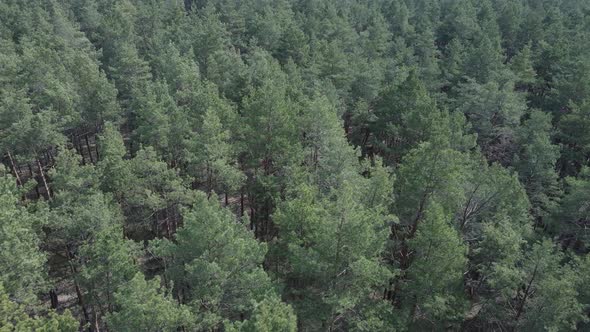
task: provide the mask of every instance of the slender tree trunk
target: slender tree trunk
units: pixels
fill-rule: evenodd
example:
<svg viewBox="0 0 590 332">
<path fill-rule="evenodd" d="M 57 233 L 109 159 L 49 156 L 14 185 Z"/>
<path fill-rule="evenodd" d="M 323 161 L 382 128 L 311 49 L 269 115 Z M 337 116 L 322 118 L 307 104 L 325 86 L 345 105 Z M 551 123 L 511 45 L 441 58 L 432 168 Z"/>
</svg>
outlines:
<svg viewBox="0 0 590 332">
<path fill-rule="evenodd" d="M 17 181 L 18 186 L 22 185 L 22 182 L 17 168 L 10 152 L 7 152 L 8 157 L 15 176 Z"/>
<path fill-rule="evenodd" d="M 244 215 L 244 196 L 243 187 L 240 192 L 240 216 L 243 217 Z"/>
<path fill-rule="evenodd" d="M 156 237 L 158 237 L 159 231 L 159 220 L 158 215 L 159 217 L 159 211 L 155 211 L 153 218 L 153 225 L 152 225 L 155 238 Z"/>
<path fill-rule="evenodd" d="M 425 192 L 420 203 L 419 208 L 417 212 L 413 223 L 411 226 L 410 231 L 408 235 L 408 239 L 412 239 L 414 236 L 417 230 L 418 225 L 422 217 L 424 210 L 429 194 L 428 192 Z"/>
<path fill-rule="evenodd" d="M 462 219 L 460 225 L 460 230 L 463 231 L 465 226 L 467 222 L 468 214 L 468 210 L 470 206 L 474 196 L 478 189 L 480 185 L 479 183 L 472 192 L 467 202 L 464 210 L 462 215 Z"/>
<path fill-rule="evenodd" d="M 167 238 L 171 238 L 170 222 L 169 220 L 168 207 L 166 207 L 164 211 L 165 217 L 166 230 Z"/>
<path fill-rule="evenodd" d="M 95 325 L 95 330 L 96 332 L 100 332 L 99 321 L 98 314 L 95 310 L 94 316 L 96 317 L 94 317 Z"/>
<path fill-rule="evenodd" d="M 37 159 L 37 163 L 39 170 L 40 175 L 47 194 L 47 199 L 50 200 L 51 198 L 51 194 L 46 178 L 41 164 L 39 159 Z"/>
<path fill-rule="evenodd" d="M 40 196 L 39 186 L 38 182 L 36 186 L 35 185 L 35 190 L 37 197 L 37 199 L 39 199 L 41 195 Z M 32 168 L 30 164 L 27 164 L 30 175 L 33 179 L 34 176 L 34 172 L 33 174 Z"/>
<path fill-rule="evenodd" d="M 76 279 L 76 270 L 71 260 L 73 258 L 70 253 L 69 249 L 66 248 L 66 256 L 68 260 L 68 262 L 74 283 L 76 294 L 77 294 L 78 302 L 82 310 L 84 318 L 86 324 L 90 323 L 90 319 L 88 311 L 84 303 L 82 292 Z"/>
<path fill-rule="evenodd" d="M 414 304 L 412 306 L 410 317 L 410 322 L 413 322 L 415 319 L 416 314 L 418 306 L 418 301 L 416 297 L 414 295 Z"/>
<path fill-rule="evenodd" d="M 86 165 L 86 158 L 84 153 L 83 150 L 82 144 L 80 140 L 79 136 L 76 136 L 74 144 L 75 147 L 77 147 L 78 152 L 82 157 L 82 164 L 85 165 Z"/>
<path fill-rule="evenodd" d="M 178 227 L 177 212 L 176 210 L 172 211 L 174 212 L 172 216 L 172 230 L 175 234 Z"/>
<path fill-rule="evenodd" d="M 100 158 L 99 151 L 99 147 L 97 143 L 96 142 L 96 138 L 95 140 L 95 145 L 96 161 L 98 162 Z"/>
<path fill-rule="evenodd" d="M 254 230 L 255 227 L 254 222 L 254 211 L 252 206 L 252 202 L 250 202 L 250 208 L 249 206 L 250 214 L 250 226 L 251 230 Z"/>
<path fill-rule="evenodd" d="M 88 136 L 88 134 L 85 134 L 85 141 L 87 149 L 91 163 L 92 163 L 96 162 L 94 161 L 90 147 Z"/>
<path fill-rule="evenodd" d="M 51 302 L 51 308 L 53 309 L 57 309 L 58 305 L 59 305 L 57 293 L 55 288 L 54 288 L 50 290 L 49 294 Z"/>
<path fill-rule="evenodd" d="M 538 262 L 533 270 L 533 274 L 528 284 L 518 309 L 514 319 L 515 323 L 517 323 L 522 313 L 528 296 L 530 292 L 530 289 L 534 280 L 535 279 L 538 267 Z"/>
</svg>

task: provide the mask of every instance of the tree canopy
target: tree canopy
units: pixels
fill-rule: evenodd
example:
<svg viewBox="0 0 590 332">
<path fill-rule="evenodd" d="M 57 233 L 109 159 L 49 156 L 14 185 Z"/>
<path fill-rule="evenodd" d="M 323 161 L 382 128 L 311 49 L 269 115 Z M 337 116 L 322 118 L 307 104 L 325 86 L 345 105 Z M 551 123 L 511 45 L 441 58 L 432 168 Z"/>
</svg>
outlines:
<svg viewBox="0 0 590 332">
<path fill-rule="evenodd" d="M 2 0 L 0 12 L 0 331 L 521 331 L 590 330 L 590 3 L 586 0 L 551 1 L 515 0 L 284 0 L 262 1 L 197 0 Z"/>
</svg>

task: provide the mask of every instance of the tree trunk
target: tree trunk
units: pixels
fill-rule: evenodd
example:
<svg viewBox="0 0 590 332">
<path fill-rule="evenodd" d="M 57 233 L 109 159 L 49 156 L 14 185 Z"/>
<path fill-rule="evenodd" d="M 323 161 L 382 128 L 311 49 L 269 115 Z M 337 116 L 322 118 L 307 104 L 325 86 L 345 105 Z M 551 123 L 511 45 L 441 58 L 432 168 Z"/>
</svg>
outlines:
<svg viewBox="0 0 590 332">
<path fill-rule="evenodd" d="M 91 163 L 93 163 L 95 162 L 92 155 L 92 150 L 91 152 L 88 136 L 88 134 L 85 134 L 85 141 L 87 149 Z"/>
<path fill-rule="evenodd" d="M 96 332 L 100 332 L 99 321 L 98 314 L 95 310 L 94 316 L 96 317 L 94 317 L 95 325 L 95 330 Z"/>
<path fill-rule="evenodd" d="M 58 305 L 59 305 L 57 293 L 55 288 L 54 288 L 50 290 L 49 294 L 51 302 L 51 308 L 53 309 L 57 309 Z"/>
<path fill-rule="evenodd" d="M 98 162 L 100 158 L 99 151 L 99 147 L 97 143 L 96 142 L 96 138 L 95 141 L 95 148 L 96 158 L 97 162 Z"/>
<path fill-rule="evenodd" d="M 84 318 L 86 324 L 90 323 L 90 319 L 88 311 L 84 303 L 82 292 L 76 279 L 76 270 L 71 260 L 72 258 L 69 249 L 66 248 L 66 256 L 68 260 L 68 262 L 74 283 L 76 294 L 77 294 L 78 302 L 82 310 Z"/>
<path fill-rule="evenodd" d="M 10 152 L 7 152 L 8 157 L 15 176 L 17 181 L 18 186 L 19 185 L 22 185 L 22 182 L 19 175 L 18 170 L 15 164 L 11 154 Z"/>
<path fill-rule="evenodd" d="M 36 186 L 35 185 L 35 190 L 37 197 L 37 199 L 39 199 L 41 195 L 40 196 L 39 186 L 38 182 Z M 34 178 L 34 174 L 32 170 L 32 168 L 30 164 L 26 165 L 28 166 L 29 172 L 32 178 Z"/>
<path fill-rule="evenodd" d="M 171 238 L 170 222 L 169 217 L 168 211 L 168 207 L 166 207 L 164 211 L 165 216 L 165 220 L 166 228 L 167 238 Z"/>
<path fill-rule="evenodd" d="M 37 163 L 39 170 L 40 175 L 47 194 L 47 198 L 49 201 L 51 197 L 51 193 L 45 176 L 44 173 L 42 166 L 39 159 L 37 159 Z"/>
<path fill-rule="evenodd" d="M 530 279 L 520 304 L 514 319 L 515 323 L 517 323 L 522 313 L 528 296 L 530 292 L 530 289 L 534 280 L 535 279 L 538 267 L 538 264 L 536 264 L 534 270 L 533 269 L 533 274 Z"/>
<path fill-rule="evenodd" d="M 240 192 L 240 216 L 243 217 L 244 215 L 244 195 L 243 188 Z"/>
<path fill-rule="evenodd" d="M 82 144 L 79 137 L 77 136 L 75 140 L 74 146 L 76 146 L 76 142 L 77 144 L 77 148 L 78 152 L 82 157 L 82 164 L 85 165 L 86 165 L 86 158 L 84 152 L 83 154 L 83 149 Z"/>
</svg>

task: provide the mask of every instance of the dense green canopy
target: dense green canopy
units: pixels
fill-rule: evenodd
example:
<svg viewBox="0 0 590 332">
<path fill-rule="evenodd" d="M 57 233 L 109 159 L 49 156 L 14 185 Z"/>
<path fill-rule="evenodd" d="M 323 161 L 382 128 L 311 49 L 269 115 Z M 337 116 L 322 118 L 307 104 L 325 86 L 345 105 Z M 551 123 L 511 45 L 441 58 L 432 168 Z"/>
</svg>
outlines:
<svg viewBox="0 0 590 332">
<path fill-rule="evenodd" d="M 0 223 L 0 331 L 549 331 L 590 330 L 590 2 L 584 0 L 170 0 L 0 0 Z"/>
</svg>

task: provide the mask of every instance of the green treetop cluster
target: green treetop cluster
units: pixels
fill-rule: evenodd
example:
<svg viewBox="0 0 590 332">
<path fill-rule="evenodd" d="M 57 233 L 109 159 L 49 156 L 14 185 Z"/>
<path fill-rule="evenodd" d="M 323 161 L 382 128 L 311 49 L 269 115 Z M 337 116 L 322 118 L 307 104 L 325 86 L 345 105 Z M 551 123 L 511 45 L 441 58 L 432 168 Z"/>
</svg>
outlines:
<svg viewBox="0 0 590 332">
<path fill-rule="evenodd" d="M 0 2 L 0 153 L 4 166 L 0 165 L 0 331 L 290 331 L 590 331 L 590 14 L 590 3 L 586 0 L 82 0 L 4 0 Z"/>
</svg>

